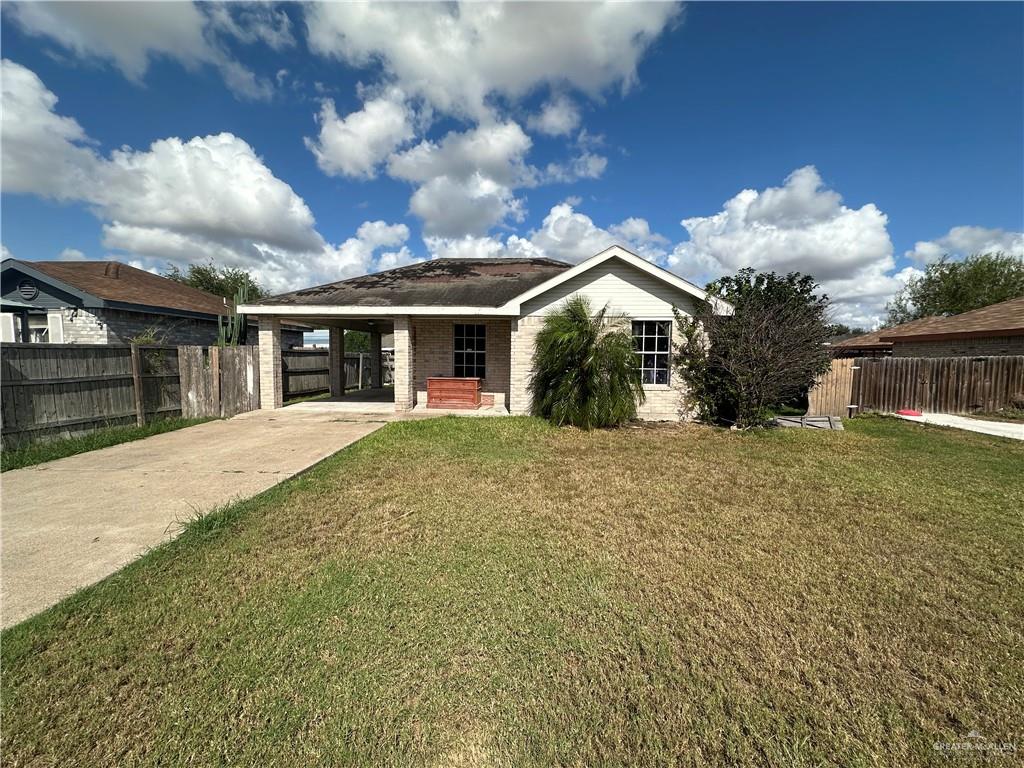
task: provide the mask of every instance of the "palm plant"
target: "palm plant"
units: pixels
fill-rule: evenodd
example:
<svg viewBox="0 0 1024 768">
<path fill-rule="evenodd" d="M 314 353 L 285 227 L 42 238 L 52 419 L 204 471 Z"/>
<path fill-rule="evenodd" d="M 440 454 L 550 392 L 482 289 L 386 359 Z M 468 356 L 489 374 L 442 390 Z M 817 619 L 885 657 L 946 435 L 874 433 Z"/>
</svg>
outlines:
<svg viewBox="0 0 1024 768">
<path fill-rule="evenodd" d="M 533 374 L 530 384 L 534 413 L 558 425 L 572 425 L 586 429 L 619 425 L 636 417 L 636 404 L 644 402 L 644 392 L 627 317 L 609 315 L 607 305 L 594 314 L 586 297 L 574 296 L 561 309 L 548 315 L 536 339 Z"/>
</svg>

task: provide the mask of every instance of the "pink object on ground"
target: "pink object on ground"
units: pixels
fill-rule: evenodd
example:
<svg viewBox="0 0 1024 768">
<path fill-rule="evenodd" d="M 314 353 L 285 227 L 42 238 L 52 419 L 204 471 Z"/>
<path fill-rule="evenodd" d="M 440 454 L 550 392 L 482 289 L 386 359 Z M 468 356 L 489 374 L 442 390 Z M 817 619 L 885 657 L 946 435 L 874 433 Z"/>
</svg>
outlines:
<svg viewBox="0 0 1024 768">
<path fill-rule="evenodd" d="M 903 416 L 922 416 L 923 414 L 918 411 L 910 409 L 897 410 L 897 414 Z"/>
</svg>

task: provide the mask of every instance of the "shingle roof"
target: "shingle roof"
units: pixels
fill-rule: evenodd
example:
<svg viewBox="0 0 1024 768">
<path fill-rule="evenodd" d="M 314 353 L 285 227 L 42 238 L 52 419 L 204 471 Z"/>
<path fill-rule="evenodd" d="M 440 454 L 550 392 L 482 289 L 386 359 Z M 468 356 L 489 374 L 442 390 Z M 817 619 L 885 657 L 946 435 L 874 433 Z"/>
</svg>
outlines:
<svg viewBox="0 0 1024 768">
<path fill-rule="evenodd" d="M 1024 296 L 959 314 L 950 316 L 933 316 L 909 322 L 896 327 L 883 330 L 880 337 L 882 341 L 926 340 L 939 340 L 975 337 L 1024 335 Z"/>
<path fill-rule="evenodd" d="M 504 258 L 466 259 L 454 258 L 433 260 L 283 294 L 259 301 L 259 305 L 372 306 L 386 307 L 401 306 L 464 306 L 497 307 L 570 268 L 568 264 L 544 258 Z"/>
<path fill-rule="evenodd" d="M 852 349 L 865 348 L 888 348 L 892 346 L 891 342 L 882 342 L 879 337 L 882 333 L 894 330 L 895 329 L 885 329 L 847 338 L 832 344 L 832 348 Z"/>
<path fill-rule="evenodd" d="M 116 261 L 79 261 L 75 262 L 33 261 L 24 264 L 84 292 L 106 301 L 212 315 L 224 315 L 226 311 L 225 300 L 218 296 Z"/>
</svg>

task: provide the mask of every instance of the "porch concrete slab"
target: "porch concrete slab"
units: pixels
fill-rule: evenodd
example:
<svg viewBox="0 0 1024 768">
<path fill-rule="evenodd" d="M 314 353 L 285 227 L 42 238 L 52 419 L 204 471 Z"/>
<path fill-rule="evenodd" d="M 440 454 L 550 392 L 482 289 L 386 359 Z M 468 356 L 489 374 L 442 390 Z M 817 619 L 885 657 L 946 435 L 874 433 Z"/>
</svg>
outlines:
<svg viewBox="0 0 1024 768">
<path fill-rule="evenodd" d="M 7 627 L 44 609 L 75 590 L 101 580 L 151 548 L 176 536 L 182 522 L 233 501 L 252 496 L 294 475 L 380 428 L 394 413 L 350 417 L 340 421 L 334 413 L 291 408 L 253 412 L 2 474 L 2 508 L 0 512 L 0 625 Z"/>
<path fill-rule="evenodd" d="M 905 420 L 954 428 L 1018 440 L 1024 440 L 1024 424 L 1011 422 L 992 421 L 948 414 L 936 414 L 928 413 L 921 416 L 899 416 Z"/>
</svg>

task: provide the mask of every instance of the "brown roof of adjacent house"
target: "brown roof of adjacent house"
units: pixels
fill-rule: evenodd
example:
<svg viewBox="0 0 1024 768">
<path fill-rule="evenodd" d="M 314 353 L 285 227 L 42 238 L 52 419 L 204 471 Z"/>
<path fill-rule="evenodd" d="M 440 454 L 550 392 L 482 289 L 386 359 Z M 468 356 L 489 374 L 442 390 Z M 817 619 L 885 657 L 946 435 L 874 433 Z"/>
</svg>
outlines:
<svg viewBox="0 0 1024 768">
<path fill-rule="evenodd" d="M 570 268 L 569 264 L 544 258 L 493 258 L 479 259 L 447 258 L 427 261 L 389 270 L 283 294 L 259 301 L 260 305 L 376 306 L 384 308 L 394 306 L 499 306 Z"/>
<path fill-rule="evenodd" d="M 231 303 L 218 296 L 116 261 L 32 261 L 24 264 L 82 291 L 105 301 L 213 315 L 224 315 Z"/>
<path fill-rule="evenodd" d="M 882 342 L 879 335 L 894 329 L 884 329 L 844 339 L 832 344 L 832 348 L 852 349 L 869 348 L 891 348 L 891 342 L 886 341 Z"/>
<path fill-rule="evenodd" d="M 933 316 L 909 322 L 880 332 L 880 339 L 884 341 L 927 340 L 936 341 L 960 338 L 972 338 L 994 336 L 1007 336 L 1024 335 L 1024 296 L 959 314 L 950 316 Z"/>
</svg>

